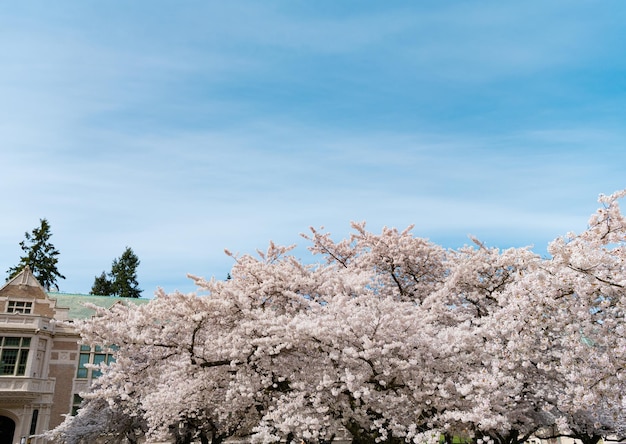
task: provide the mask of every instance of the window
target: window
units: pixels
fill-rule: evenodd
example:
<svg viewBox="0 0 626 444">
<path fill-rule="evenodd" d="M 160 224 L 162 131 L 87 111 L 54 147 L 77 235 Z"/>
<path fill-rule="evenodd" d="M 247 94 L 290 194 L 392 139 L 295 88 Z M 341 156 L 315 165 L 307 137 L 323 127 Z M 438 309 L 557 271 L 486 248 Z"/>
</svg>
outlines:
<svg viewBox="0 0 626 444">
<path fill-rule="evenodd" d="M 15 337 L 0 337 L 0 376 L 22 376 L 25 374 L 31 338 Z"/>
<path fill-rule="evenodd" d="M 76 377 L 80 379 L 87 379 L 96 378 L 101 375 L 101 371 L 98 369 L 87 368 L 88 364 L 98 365 L 102 363 L 108 364 L 114 360 L 113 356 L 109 350 L 106 351 L 99 346 L 91 347 L 87 345 L 81 345 L 80 350 L 78 368 Z"/>
<path fill-rule="evenodd" d="M 32 302 L 18 301 L 8 301 L 7 310 L 8 313 L 15 313 L 30 314 L 32 311 Z"/>
<path fill-rule="evenodd" d="M 79 394 L 74 394 L 73 397 L 72 408 L 71 415 L 74 416 L 77 414 L 79 408 L 81 407 L 83 399 Z"/>
</svg>

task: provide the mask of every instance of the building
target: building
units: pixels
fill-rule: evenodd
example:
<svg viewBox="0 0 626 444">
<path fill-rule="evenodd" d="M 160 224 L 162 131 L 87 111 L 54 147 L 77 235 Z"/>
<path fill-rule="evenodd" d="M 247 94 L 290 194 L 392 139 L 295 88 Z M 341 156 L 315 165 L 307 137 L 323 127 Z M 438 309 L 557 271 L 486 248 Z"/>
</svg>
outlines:
<svg viewBox="0 0 626 444">
<path fill-rule="evenodd" d="M 98 376 L 97 370 L 87 368 L 85 364 L 98 364 L 111 358 L 101 350 L 80 344 L 78 335 L 71 326 L 72 320 L 89 318 L 95 312 L 83 304 L 90 303 L 107 308 L 119 303 L 143 304 L 150 300 L 100 296 L 47 293 L 27 268 L 0 288 L 0 444 L 43 443 L 43 439 L 34 436 L 56 427 L 63 421 L 65 415 L 74 412 L 81 402 L 79 393 L 87 390 L 92 379 Z"/>
</svg>

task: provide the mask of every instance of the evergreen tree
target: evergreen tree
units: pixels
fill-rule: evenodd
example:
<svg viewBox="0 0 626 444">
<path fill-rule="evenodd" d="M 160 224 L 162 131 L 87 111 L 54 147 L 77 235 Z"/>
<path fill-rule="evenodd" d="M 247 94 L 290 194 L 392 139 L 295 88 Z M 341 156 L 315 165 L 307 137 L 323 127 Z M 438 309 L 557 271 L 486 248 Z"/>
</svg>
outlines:
<svg viewBox="0 0 626 444">
<path fill-rule="evenodd" d="M 91 289 L 90 294 L 95 295 L 103 295 L 108 296 L 113 294 L 112 282 L 108 278 L 104 270 L 101 275 L 96 277 L 93 285 Z"/>
<path fill-rule="evenodd" d="M 31 233 L 26 232 L 24 241 L 20 242 L 20 247 L 26 254 L 20 258 L 20 262 L 15 266 L 6 271 L 9 273 L 8 281 L 22 271 L 25 266 L 29 266 L 34 276 L 44 288 L 47 291 L 52 288 L 57 286 L 57 278 L 66 279 L 58 270 L 57 265 L 59 252 L 50 241 L 51 234 L 49 222 L 45 219 L 40 219 L 40 227 L 33 229 Z"/>
<path fill-rule="evenodd" d="M 129 246 L 126 248 L 121 257 L 113 260 L 111 271 L 107 274 L 103 271 L 101 275 L 95 278 L 90 294 L 94 294 L 136 298 L 140 297 L 142 290 L 138 288 L 137 273 L 137 268 L 140 263 L 138 258 Z"/>
<path fill-rule="evenodd" d="M 113 293 L 121 297 L 129 297 L 136 298 L 140 297 L 142 290 L 138 288 L 137 274 L 136 270 L 140 262 L 138 258 L 129 246 L 126 249 L 120 258 L 113 261 L 111 273 Z"/>
</svg>

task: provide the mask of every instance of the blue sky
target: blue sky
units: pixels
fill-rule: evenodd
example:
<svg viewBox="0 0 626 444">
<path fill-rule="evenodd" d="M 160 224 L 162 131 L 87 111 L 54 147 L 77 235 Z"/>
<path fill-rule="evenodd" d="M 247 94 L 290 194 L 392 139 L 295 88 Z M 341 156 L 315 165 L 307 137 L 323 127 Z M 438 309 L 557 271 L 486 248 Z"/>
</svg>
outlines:
<svg viewBox="0 0 626 444">
<path fill-rule="evenodd" d="M 371 231 L 415 224 L 414 233 L 453 249 L 467 243 L 470 233 L 499 248 L 529 245 L 543 255 L 548 241 L 569 231 L 581 231 L 595 208 L 597 196 L 626 187 L 626 4 L 622 1 L 424 2 L 250 1 L 63 1 L 11 2 L 0 4 L 0 194 L 3 200 L 0 221 L 0 270 L 2 274 L 20 260 L 19 242 L 46 217 L 52 226 L 52 243 L 59 249 L 60 291 L 88 293 L 94 280 L 129 245 L 141 259 L 138 276 L 146 297 L 156 289 L 194 291 L 187 273 L 224 279 L 233 263 L 222 250 L 249 253 L 265 248 L 270 240 L 283 244 L 297 243 L 296 256 L 311 262 L 300 234 L 320 225 L 340 238 L 348 235 L 350 222 L 366 220 Z"/>
</svg>

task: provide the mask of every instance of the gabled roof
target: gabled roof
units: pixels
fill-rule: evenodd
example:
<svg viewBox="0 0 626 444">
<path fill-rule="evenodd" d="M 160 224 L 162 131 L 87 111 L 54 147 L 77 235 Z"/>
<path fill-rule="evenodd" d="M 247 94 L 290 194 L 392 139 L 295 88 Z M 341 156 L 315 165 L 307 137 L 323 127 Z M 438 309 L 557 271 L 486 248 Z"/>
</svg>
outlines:
<svg viewBox="0 0 626 444">
<path fill-rule="evenodd" d="M 0 296 L 7 296 L 40 299 L 46 299 L 47 297 L 44 289 L 33 275 L 30 267 L 26 265 L 21 272 L 7 282 L 0 290 Z"/>
</svg>

